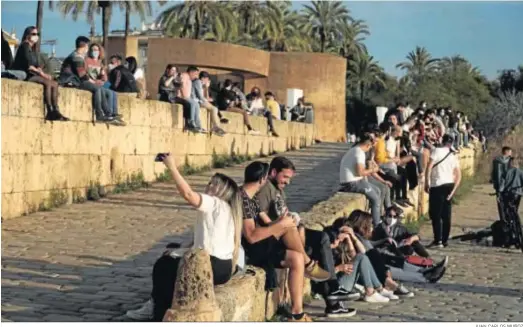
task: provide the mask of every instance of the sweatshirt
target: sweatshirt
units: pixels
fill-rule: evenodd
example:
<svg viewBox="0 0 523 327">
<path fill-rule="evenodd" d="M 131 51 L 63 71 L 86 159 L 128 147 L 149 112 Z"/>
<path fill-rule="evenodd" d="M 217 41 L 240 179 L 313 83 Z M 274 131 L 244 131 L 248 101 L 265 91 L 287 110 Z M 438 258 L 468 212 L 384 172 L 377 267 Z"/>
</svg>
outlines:
<svg viewBox="0 0 523 327">
<path fill-rule="evenodd" d="M 500 187 L 505 176 L 507 172 L 508 168 L 509 157 L 501 156 L 499 156 L 494 159 L 492 168 L 491 177 L 491 182 L 496 192 L 500 192 Z"/>
</svg>

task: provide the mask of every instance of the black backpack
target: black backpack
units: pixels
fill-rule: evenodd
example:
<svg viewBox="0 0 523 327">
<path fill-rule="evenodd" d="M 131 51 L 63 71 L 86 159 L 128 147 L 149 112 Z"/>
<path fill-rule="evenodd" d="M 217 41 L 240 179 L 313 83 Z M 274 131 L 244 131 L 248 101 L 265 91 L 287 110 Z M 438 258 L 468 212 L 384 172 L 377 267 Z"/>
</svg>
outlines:
<svg viewBox="0 0 523 327">
<path fill-rule="evenodd" d="M 130 70 L 123 66 L 118 66 L 112 70 L 109 77 L 109 81 L 111 82 L 111 89 L 119 93 L 138 93 L 138 89 L 137 85 L 136 80 L 134 76 Z M 116 88 L 117 71 L 120 73 L 120 82 Z"/>
<path fill-rule="evenodd" d="M 493 241 L 492 245 L 497 247 L 501 247 L 510 246 L 511 244 L 511 232 L 509 226 L 504 222 L 500 220 L 496 220 L 491 226 Z"/>
</svg>

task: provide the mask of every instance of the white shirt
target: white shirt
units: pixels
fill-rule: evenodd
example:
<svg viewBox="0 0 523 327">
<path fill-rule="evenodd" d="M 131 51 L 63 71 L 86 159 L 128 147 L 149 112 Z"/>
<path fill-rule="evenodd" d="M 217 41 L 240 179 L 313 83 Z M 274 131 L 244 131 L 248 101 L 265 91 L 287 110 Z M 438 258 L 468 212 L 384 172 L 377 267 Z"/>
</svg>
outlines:
<svg viewBox="0 0 523 327">
<path fill-rule="evenodd" d="M 390 159 L 398 157 L 397 156 L 397 150 L 398 142 L 395 138 L 391 137 L 390 136 L 386 142 L 386 150 Z"/>
<path fill-rule="evenodd" d="M 233 218 L 230 206 L 224 201 L 216 197 L 201 193 L 202 201 L 200 207 L 196 209 L 199 211 L 194 230 L 194 243 L 193 248 L 198 248 L 206 250 L 211 255 L 222 260 L 229 260 L 233 258 L 235 230 Z"/>
<path fill-rule="evenodd" d="M 457 156 L 454 154 L 450 154 L 445 160 L 432 169 L 430 179 L 430 187 L 437 187 L 445 184 L 449 184 L 454 183 L 454 169 L 457 168 L 459 169 L 459 162 Z M 430 157 L 434 164 L 435 164 L 442 160 L 451 150 L 447 147 L 438 147 L 433 150 Z"/>
<path fill-rule="evenodd" d="M 343 157 L 340 164 L 340 184 L 359 181 L 359 180 L 363 179 L 363 176 L 358 176 L 357 169 L 357 165 L 360 164 L 365 167 L 365 153 L 357 144 L 347 152 Z"/>
<path fill-rule="evenodd" d="M 144 72 L 141 68 L 137 68 L 134 74 L 134 78 L 137 80 L 139 79 L 143 79 L 144 77 Z"/>
</svg>

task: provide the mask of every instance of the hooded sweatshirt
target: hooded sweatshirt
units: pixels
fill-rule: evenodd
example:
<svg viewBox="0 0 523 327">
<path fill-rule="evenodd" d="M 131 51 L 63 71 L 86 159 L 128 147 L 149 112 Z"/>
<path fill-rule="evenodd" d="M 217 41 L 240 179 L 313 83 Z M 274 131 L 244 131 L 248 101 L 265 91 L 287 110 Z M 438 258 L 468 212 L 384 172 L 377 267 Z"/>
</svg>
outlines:
<svg viewBox="0 0 523 327">
<path fill-rule="evenodd" d="M 501 156 L 499 156 L 494 159 L 493 164 L 491 176 L 491 182 L 496 192 L 500 192 L 500 186 L 501 186 L 507 172 L 508 168 L 509 157 Z"/>
<path fill-rule="evenodd" d="M 504 177 L 501 182 L 499 189 L 500 192 L 508 192 L 513 193 L 519 195 L 523 195 L 523 172 L 521 169 L 514 167 L 510 167 L 506 172 Z"/>
</svg>

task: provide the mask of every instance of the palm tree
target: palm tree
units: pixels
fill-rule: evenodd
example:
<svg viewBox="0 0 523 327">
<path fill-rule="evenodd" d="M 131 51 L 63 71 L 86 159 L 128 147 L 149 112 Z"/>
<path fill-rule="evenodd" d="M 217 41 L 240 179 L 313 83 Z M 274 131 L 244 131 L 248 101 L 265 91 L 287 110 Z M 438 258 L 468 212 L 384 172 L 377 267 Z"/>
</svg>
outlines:
<svg viewBox="0 0 523 327">
<path fill-rule="evenodd" d="M 42 0 L 38 0 L 37 3 L 36 23 L 36 27 L 38 31 L 38 32 L 42 33 L 43 16 L 44 6 L 44 1 Z M 36 49 L 39 53 L 40 50 L 41 38 L 39 38 L 39 40 L 36 45 Z M 53 8 L 53 1 L 48 1 L 49 9 L 52 10 Z"/>
<path fill-rule="evenodd" d="M 240 1 L 232 3 L 232 8 L 236 14 L 241 20 L 242 33 L 247 34 L 251 34 L 258 26 L 262 25 L 265 19 L 264 15 L 266 12 L 266 8 L 270 3 L 268 0 L 265 4 L 260 1 L 256 0 L 257 1 Z"/>
<path fill-rule="evenodd" d="M 374 60 L 374 57 L 365 52 L 349 61 L 349 64 L 347 74 L 347 87 L 353 87 L 359 91 L 360 99 L 362 101 L 364 100 L 366 91 L 371 85 L 384 86 L 385 82 L 382 77 L 383 75 L 383 69 L 379 66 L 378 62 Z"/>
<path fill-rule="evenodd" d="M 364 43 L 366 36 L 370 35 L 369 29 L 367 24 L 362 20 L 356 20 L 342 26 L 342 36 L 343 34 L 342 42 L 340 46 L 339 54 L 348 59 L 350 59 L 367 52 L 367 49 Z"/>
<path fill-rule="evenodd" d="M 415 50 L 410 52 L 406 57 L 407 61 L 397 64 L 396 67 L 406 71 L 408 76 L 417 78 L 422 77 L 435 69 L 439 60 L 432 57 L 426 48 L 417 46 Z"/>
<path fill-rule="evenodd" d="M 479 78 L 480 74 L 479 67 L 473 65 L 466 59 L 460 55 L 454 55 L 454 56 L 442 58 L 438 63 L 438 69 L 445 71 L 449 71 L 455 74 L 459 72 L 463 72 L 470 75 L 475 78 Z"/>
<path fill-rule="evenodd" d="M 142 21 L 143 21 L 148 17 L 152 15 L 152 6 L 151 1 L 135 1 L 123 0 L 114 1 L 112 2 L 117 2 L 121 10 L 125 12 L 125 38 L 127 41 L 128 34 L 130 31 L 130 16 L 133 12 L 139 15 Z M 158 0 L 157 3 L 162 7 L 167 1 Z"/>
<path fill-rule="evenodd" d="M 344 5 L 342 1 L 312 1 L 312 5 L 304 5 L 302 11 L 305 25 L 307 30 L 315 37 L 319 39 L 319 52 L 326 52 L 326 49 L 329 42 L 337 39 L 340 35 L 339 31 L 342 25 L 348 21 L 352 20 L 349 14 L 349 10 Z"/>
<path fill-rule="evenodd" d="M 232 27 L 235 23 L 235 18 L 230 5 L 226 2 L 204 1 L 184 1 L 184 2 L 173 6 L 164 10 L 156 20 L 165 27 L 164 29 L 168 35 L 173 35 L 181 37 L 190 37 L 194 39 L 200 39 L 206 33 L 205 29 L 216 25 L 221 24 L 227 28 Z"/>
</svg>

